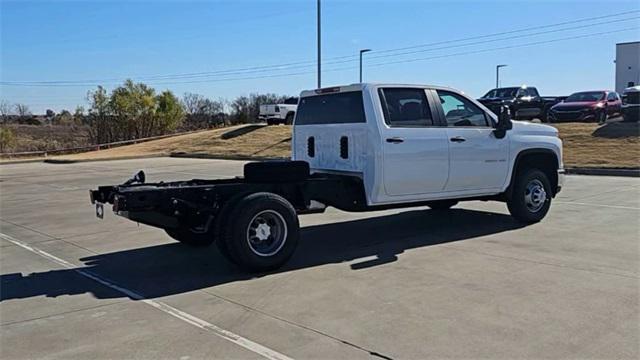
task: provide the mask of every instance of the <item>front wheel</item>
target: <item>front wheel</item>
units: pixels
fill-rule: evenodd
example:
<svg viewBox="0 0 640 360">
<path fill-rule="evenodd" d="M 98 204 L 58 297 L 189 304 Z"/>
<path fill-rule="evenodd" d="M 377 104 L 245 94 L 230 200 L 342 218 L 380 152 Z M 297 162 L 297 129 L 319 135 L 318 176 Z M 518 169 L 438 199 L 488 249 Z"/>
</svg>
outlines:
<svg viewBox="0 0 640 360">
<path fill-rule="evenodd" d="M 510 198 L 507 202 L 508 209 L 512 216 L 519 221 L 526 223 L 533 223 L 541 221 L 545 216 L 550 208 L 551 200 L 551 188 L 550 183 L 546 175 L 541 171 L 537 169 L 529 169 L 519 173 L 515 181 L 513 191 Z"/>
<path fill-rule="evenodd" d="M 210 245 L 214 240 L 214 238 L 212 234 L 208 232 L 197 232 L 191 229 L 185 228 L 179 228 L 177 229 L 165 229 L 165 232 L 172 238 L 184 244 L 195 247 L 206 246 Z"/>
<path fill-rule="evenodd" d="M 226 224 L 227 228 L 224 232 L 224 241 L 231 260 L 242 268 L 252 272 L 261 272 L 273 270 L 282 266 L 293 254 L 297 246 L 299 234 L 299 224 L 296 211 L 287 200 L 278 195 L 270 193 L 254 193 L 243 198 L 234 205 L 229 217 L 232 221 Z"/>
</svg>

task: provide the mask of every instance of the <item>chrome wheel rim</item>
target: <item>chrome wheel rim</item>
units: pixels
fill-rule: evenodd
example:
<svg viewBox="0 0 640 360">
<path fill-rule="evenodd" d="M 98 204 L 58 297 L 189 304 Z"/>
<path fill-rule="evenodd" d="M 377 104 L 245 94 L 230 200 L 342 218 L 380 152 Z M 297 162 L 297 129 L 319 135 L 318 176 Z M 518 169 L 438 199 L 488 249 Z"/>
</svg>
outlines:
<svg viewBox="0 0 640 360">
<path fill-rule="evenodd" d="M 273 210 L 265 210 L 255 215 L 249 223 L 246 236 L 249 247 L 253 253 L 259 256 L 266 257 L 271 256 L 279 252 L 284 245 L 287 237 L 287 225 L 283 217 L 277 212 Z"/>
<path fill-rule="evenodd" d="M 544 206 L 547 199 L 547 195 L 543 185 L 540 180 L 534 179 L 529 182 L 526 187 L 525 192 L 525 203 L 528 210 L 533 213 L 540 211 Z"/>
</svg>

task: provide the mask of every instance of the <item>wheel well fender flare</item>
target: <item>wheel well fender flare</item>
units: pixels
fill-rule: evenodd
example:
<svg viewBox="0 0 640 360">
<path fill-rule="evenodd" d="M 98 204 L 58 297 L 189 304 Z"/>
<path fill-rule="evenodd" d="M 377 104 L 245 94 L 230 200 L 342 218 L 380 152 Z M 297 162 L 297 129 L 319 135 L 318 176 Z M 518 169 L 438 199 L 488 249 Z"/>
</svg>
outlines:
<svg viewBox="0 0 640 360">
<path fill-rule="evenodd" d="M 531 149 L 525 149 L 520 151 L 516 156 L 513 166 L 509 175 L 509 184 L 505 192 L 507 198 L 511 197 L 516 177 L 520 167 L 527 163 L 528 159 L 546 157 L 553 159 L 552 166 L 547 167 L 547 169 L 539 169 L 549 171 L 550 168 L 554 170 L 548 174 L 552 187 L 552 196 L 555 196 L 557 189 L 558 178 L 557 177 L 557 171 L 559 168 L 560 161 L 557 154 L 554 150 L 546 148 L 533 148 Z"/>
</svg>

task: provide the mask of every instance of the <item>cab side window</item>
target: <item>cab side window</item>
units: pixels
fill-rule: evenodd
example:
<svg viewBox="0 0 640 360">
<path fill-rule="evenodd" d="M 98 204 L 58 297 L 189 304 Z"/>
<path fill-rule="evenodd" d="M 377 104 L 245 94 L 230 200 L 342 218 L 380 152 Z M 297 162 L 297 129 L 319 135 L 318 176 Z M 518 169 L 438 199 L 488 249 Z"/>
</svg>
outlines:
<svg viewBox="0 0 640 360">
<path fill-rule="evenodd" d="M 447 122 L 447 126 L 452 127 L 488 127 L 489 124 L 484 111 L 467 99 L 457 94 L 450 92 L 441 90 L 437 90 L 437 93 L 440 99 L 441 105 Z"/>
<path fill-rule="evenodd" d="M 424 89 L 410 88 L 386 88 L 378 90 L 383 109 L 386 124 L 392 127 L 420 127 L 433 126 L 433 119 Z"/>
<path fill-rule="evenodd" d="M 607 100 L 611 100 L 615 101 L 619 99 L 618 98 L 617 93 L 613 92 L 612 92 L 608 94 L 607 99 Z"/>
</svg>

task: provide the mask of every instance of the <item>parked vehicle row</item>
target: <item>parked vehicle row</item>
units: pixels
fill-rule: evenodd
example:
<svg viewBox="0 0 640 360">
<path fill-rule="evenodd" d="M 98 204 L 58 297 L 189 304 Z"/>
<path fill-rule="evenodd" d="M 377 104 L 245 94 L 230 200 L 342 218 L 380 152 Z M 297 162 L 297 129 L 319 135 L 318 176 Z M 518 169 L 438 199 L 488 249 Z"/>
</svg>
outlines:
<svg viewBox="0 0 640 360">
<path fill-rule="evenodd" d="M 606 90 L 584 91 L 574 93 L 567 97 L 560 96 L 554 97 L 544 97 L 539 95 L 537 88 L 533 87 L 522 86 L 520 87 L 508 87 L 492 89 L 478 100 L 495 113 L 503 106 L 507 106 L 510 110 L 513 118 L 523 120 L 539 119 L 544 122 L 565 122 L 572 121 L 605 123 L 610 117 L 623 116 L 625 121 L 638 121 L 640 106 L 640 87 L 634 87 L 627 89 L 622 97 L 614 91 Z"/>
</svg>

